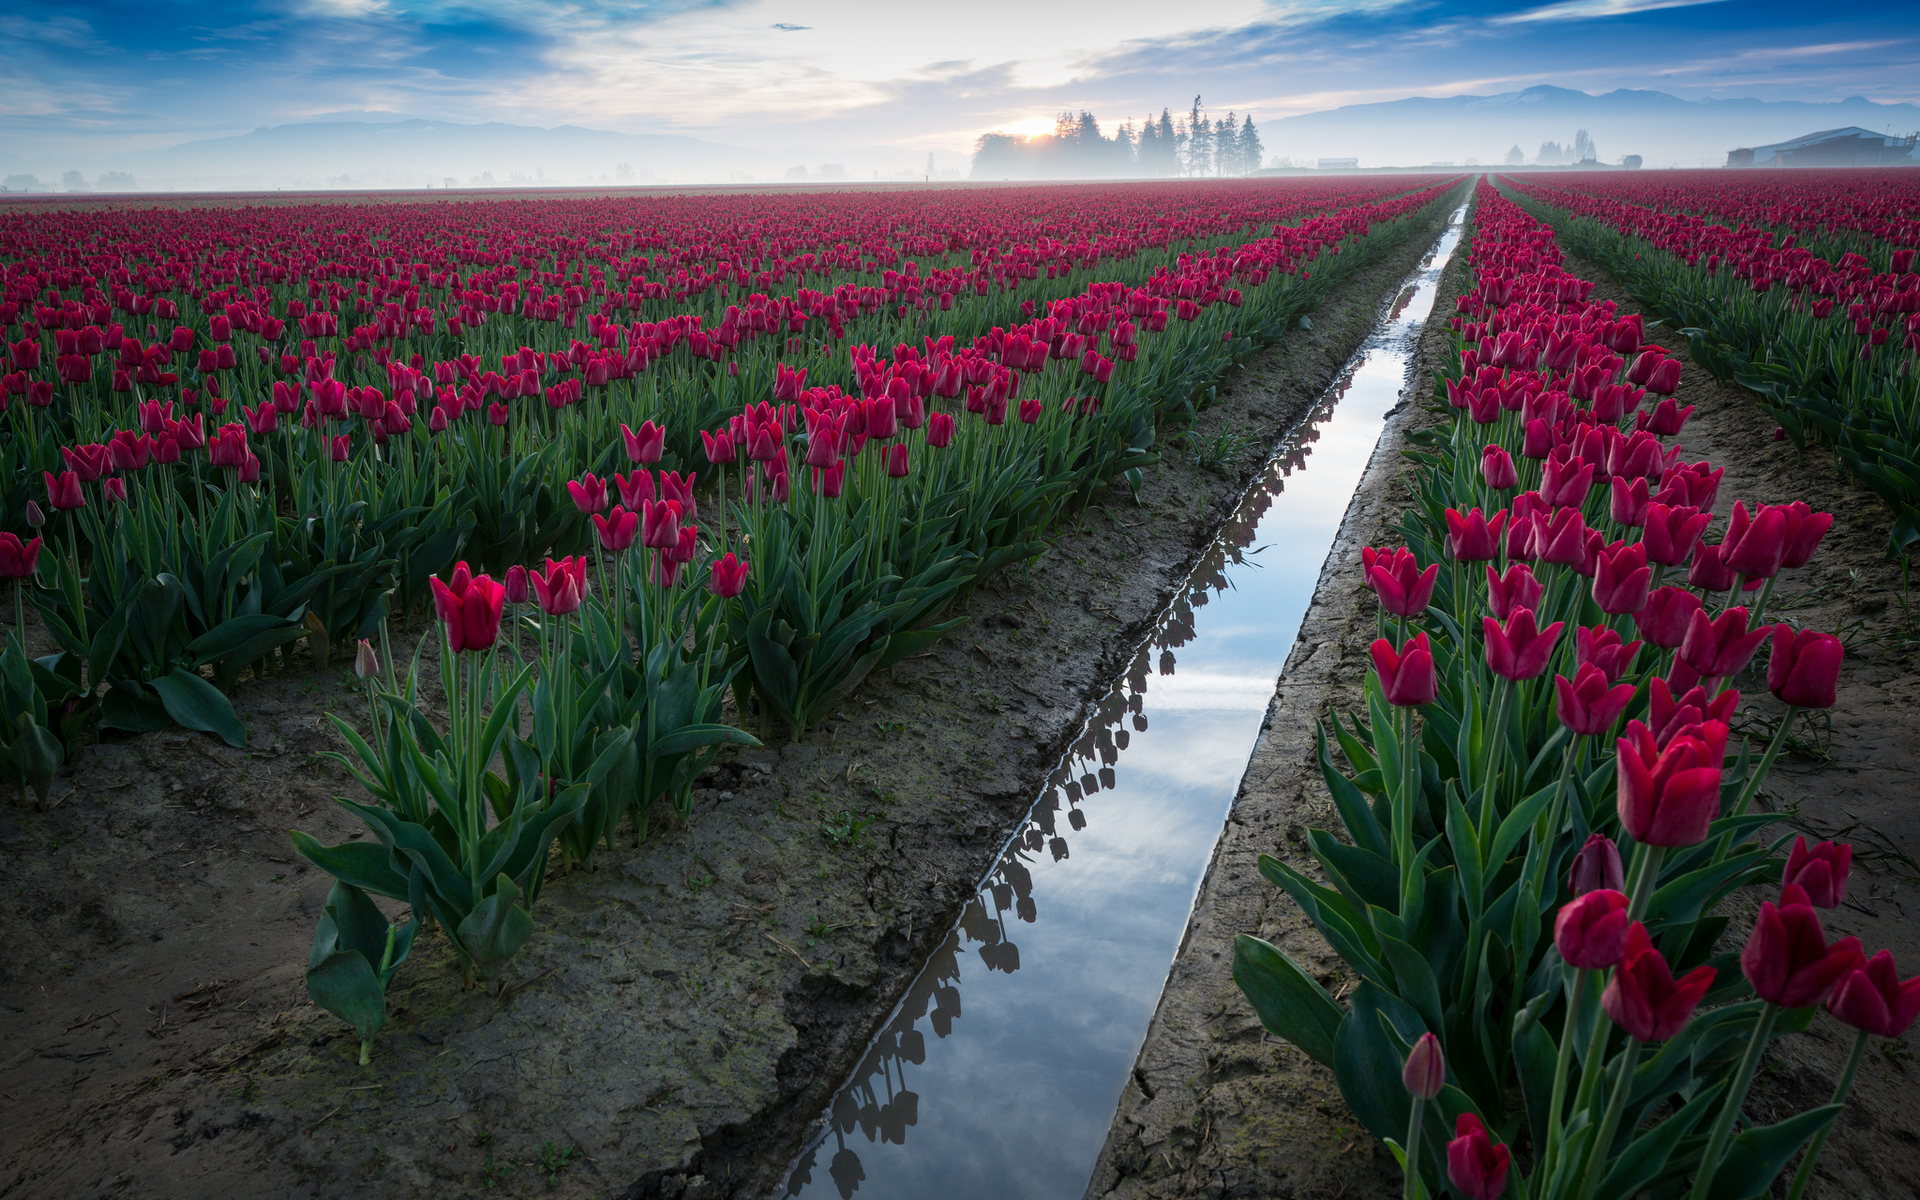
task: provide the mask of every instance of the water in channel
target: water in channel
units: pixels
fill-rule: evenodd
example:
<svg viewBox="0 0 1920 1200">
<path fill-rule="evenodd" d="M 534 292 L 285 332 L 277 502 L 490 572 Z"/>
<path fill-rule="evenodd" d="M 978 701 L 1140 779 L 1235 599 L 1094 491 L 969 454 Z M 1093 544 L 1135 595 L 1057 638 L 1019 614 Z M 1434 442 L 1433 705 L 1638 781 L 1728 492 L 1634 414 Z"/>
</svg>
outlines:
<svg viewBox="0 0 1920 1200">
<path fill-rule="evenodd" d="M 1380 324 L 1326 395 L 1280 444 L 1175 601 L 1095 711 L 976 895 L 858 1065 L 789 1174 L 784 1196 L 880 1200 L 1070 1200 L 1082 1196 L 1176 953 L 1198 888 L 1337 529 L 1408 375 L 1412 352 L 1442 272 L 1460 237 L 1463 205 Z"/>
</svg>

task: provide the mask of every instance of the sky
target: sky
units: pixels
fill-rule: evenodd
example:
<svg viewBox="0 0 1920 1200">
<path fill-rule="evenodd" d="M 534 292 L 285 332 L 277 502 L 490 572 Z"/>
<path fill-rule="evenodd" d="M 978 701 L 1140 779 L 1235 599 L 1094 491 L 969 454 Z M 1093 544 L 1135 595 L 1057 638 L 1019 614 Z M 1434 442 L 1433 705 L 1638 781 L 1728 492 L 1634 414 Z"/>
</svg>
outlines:
<svg viewBox="0 0 1920 1200">
<path fill-rule="evenodd" d="M 1596 93 L 1624 86 L 1699 98 L 1920 100 L 1920 38 L 1909 3 L 1782 4 L 1773 0 L 1219 0 L 1203 5 L 1125 0 L 1055 4 L 1039 0 L 971 0 L 963 5 L 767 0 L 66 0 L 13 6 L 0 19 L 8 54 L 0 95 L 0 152 L 37 161 L 57 152 L 104 163 L 114 155 L 361 109 L 446 120 L 681 134 L 747 147 L 876 145 L 963 155 L 984 131 L 1041 132 L 1060 109 L 1089 109 L 1106 121 L 1186 106 L 1199 93 L 1212 111 L 1250 113 L 1261 120 L 1398 97 L 1504 93 L 1542 82 Z"/>
</svg>

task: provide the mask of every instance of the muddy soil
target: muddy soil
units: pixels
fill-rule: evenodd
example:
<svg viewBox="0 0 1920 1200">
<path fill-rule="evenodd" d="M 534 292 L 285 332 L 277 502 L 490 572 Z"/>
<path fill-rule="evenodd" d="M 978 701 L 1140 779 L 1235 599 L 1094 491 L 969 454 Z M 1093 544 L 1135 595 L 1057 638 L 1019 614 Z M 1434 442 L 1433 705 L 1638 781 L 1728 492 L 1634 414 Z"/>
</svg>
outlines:
<svg viewBox="0 0 1920 1200">
<path fill-rule="evenodd" d="M 1377 616 L 1357 571 L 1361 546 L 1395 544 L 1392 530 L 1410 501 L 1405 433 L 1441 419 L 1425 410 L 1432 370 L 1450 351 L 1442 319 L 1424 334 L 1410 394 L 1419 397 L 1392 417 L 1334 546 L 1198 900 L 1190 928 L 1087 1194 L 1093 1198 L 1399 1196 L 1402 1178 L 1392 1159 L 1345 1108 L 1329 1070 L 1264 1031 L 1231 978 L 1232 937 L 1251 931 L 1281 947 L 1337 994 L 1352 978 L 1290 899 L 1259 876 L 1256 859 L 1269 852 L 1301 870 L 1315 871 L 1304 831 L 1339 826 L 1314 759 L 1313 721 L 1358 702 Z M 1920 758 L 1920 596 L 1906 592 L 1900 568 L 1883 557 L 1891 516 L 1885 505 L 1820 455 L 1800 455 L 1773 437 L 1773 424 L 1745 390 L 1717 382 L 1687 359 L 1685 341 L 1667 329 L 1648 334 L 1688 363 L 1679 398 L 1697 409 L 1681 437 L 1690 457 L 1726 467 L 1716 511 L 1723 521 L 1736 498 L 1777 504 L 1800 498 L 1837 519 L 1813 562 L 1781 577 L 1769 616 L 1842 635 L 1849 653 L 1836 706 L 1780 760 L 1761 797 L 1784 816 L 1772 835 L 1799 829 L 1853 841 L 1856 867 L 1847 905 L 1827 916 L 1828 936 L 1857 935 L 1869 952 L 1888 947 L 1908 973 L 1920 968 L 1920 934 L 1903 905 L 1920 897 L 1920 814 L 1912 803 Z M 1920 1195 L 1920 1069 L 1912 1062 L 1912 1033 L 1870 1051 L 1807 1194 L 1819 1198 Z M 1854 1033 L 1823 1016 L 1808 1035 L 1779 1042 L 1764 1062 L 1746 1111 L 1763 1124 L 1828 1101 Z M 1745 729 L 1763 744 L 1778 707 L 1752 672 L 1740 679 Z M 1642 312 L 1602 269 L 1571 259 L 1566 268 L 1598 283 L 1593 297 Z M 1453 298 L 1469 286 L 1463 246 L 1441 284 L 1435 317 L 1451 315 Z M 1762 894 L 1730 901 L 1730 946 L 1744 938 Z"/>
<path fill-rule="evenodd" d="M 730 753 L 700 781 L 692 824 L 600 858 L 593 873 L 552 873 L 528 944 L 498 996 L 465 990 L 439 931 L 425 937 L 397 979 L 372 1067 L 357 1067 L 357 1039 L 307 999 L 303 964 L 330 880 L 290 852 L 286 831 L 298 827 L 331 844 L 359 835 L 358 823 L 329 801 L 353 783 L 322 754 L 339 746 L 324 714 L 359 712 L 356 684 L 344 665 L 244 684 L 233 698 L 254 739 L 244 752 L 177 730 L 88 746 L 66 770 L 51 814 L 0 806 L 0 1025 L 8 1034 L 0 1059 L 0 1197 L 462 1195 L 753 1197 L 771 1193 L 814 1117 L 954 920 L 1063 751 L 1209 542 L 1271 445 L 1325 390 L 1461 197 L 1433 205 L 1398 247 L 1332 294 L 1306 330 L 1295 331 L 1224 381 L 1189 444 L 1235 435 L 1250 449 L 1224 467 L 1175 450 L 1147 473 L 1137 506 L 1121 487 L 1075 518 L 1031 568 L 1002 574 L 968 601 L 969 625 L 863 687 L 804 741 Z"/>
</svg>

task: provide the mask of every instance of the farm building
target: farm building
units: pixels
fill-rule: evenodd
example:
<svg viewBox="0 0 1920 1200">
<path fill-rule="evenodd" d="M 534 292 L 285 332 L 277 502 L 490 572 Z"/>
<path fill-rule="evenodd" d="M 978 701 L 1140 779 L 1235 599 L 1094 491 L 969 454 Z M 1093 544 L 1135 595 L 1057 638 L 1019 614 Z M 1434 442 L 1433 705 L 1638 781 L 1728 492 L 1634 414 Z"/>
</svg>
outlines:
<svg viewBox="0 0 1920 1200">
<path fill-rule="evenodd" d="M 1913 163 L 1917 135 L 1890 136 L 1855 126 L 1816 132 L 1780 143 L 1760 147 L 1735 149 L 1728 153 L 1727 167 L 1767 166 L 1837 167 Z"/>
</svg>

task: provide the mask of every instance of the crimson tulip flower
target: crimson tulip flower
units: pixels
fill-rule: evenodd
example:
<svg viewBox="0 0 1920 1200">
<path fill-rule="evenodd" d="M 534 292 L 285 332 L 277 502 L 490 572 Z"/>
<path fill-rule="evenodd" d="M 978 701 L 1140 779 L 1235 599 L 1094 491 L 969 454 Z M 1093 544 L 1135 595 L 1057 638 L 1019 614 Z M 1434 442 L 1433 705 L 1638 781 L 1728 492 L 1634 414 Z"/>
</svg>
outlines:
<svg viewBox="0 0 1920 1200">
<path fill-rule="evenodd" d="M 1438 563 L 1432 564 L 1422 573 L 1413 554 L 1400 548 L 1389 555 L 1382 553 L 1371 564 L 1367 572 L 1368 580 L 1378 595 L 1383 608 L 1399 616 L 1412 617 L 1420 615 L 1428 605 L 1437 579 Z"/>
<path fill-rule="evenodd" d="M 1403 1084 L 1410 1095 L 1426 1101 L 1438 1096 L 1445 1084 L 1445 1061 L 1441 1046 L 1434 1034 L 1428 1032 L 1422 1034 L 1415 1042 L 1403 1067 Z"/>
<path fill-rule="evenodd" d="M 81 487 L 81 481 L 74 470 L 66 470 L 57 478 L 51 473 L 43 472 L 50 506 L 57 510 L 71 510 L 85 507 L 86 503 Z"/>
<path fill-rule="evenodd" d="M 588 472 L 581 480 L 568 481 L 567 489 L 579 512 L 597 514 L 606 510 L 610 498 L 605 481 Z"/>
<path fill-rule="evenodd" d="M 105 444 L 78 444 L 71 447 L 61 447 L 62 457 L 70 472 L 76 474 L 81 482 L 94 482 L 102 475 L 113 469 L 110 448 Z"/>
<path fill-rule="evenodd" d="M 1555 676 L 1556 715 L 1561 724 L 1577 735 L 1599 735 L 1610 729 L 1631 701 L 1636 691 L 1633 685 L 1626 683 L 1610 686 L 1607 673 L 1589 662 L 1579 667 L 1572 682 L 1563 675 Z"/>
<path fill-rule="evenodd" d="M 1516 609 L 1532 609 L 1536 607 L 1544 591 L 1544 586 L 1525 563 L 1513 563 L 1502 576 L 1490 565 L 1486 568 L 1489 610 L 1501 621 L 1506 621 Z"/>
<path fill-rule="evenodd" d="M 1619 679 L 1631 665 L 1643 643 L 1639 641 L 1624 644 L 1620 633 L 1603 625 L 1591 627 L 1577 627 L 1575 631 L 1575 667 L 1591 663 L 1602 671 L 1609 682 Z"/>
<path fill-rule="evenodd" d="M 1463 562 L 1489 561 L 1498 557 L 1501 533 L 1509 513 L 1504 509 L 1496 511 L 1490 522 L 1477 507 L 1463 515 L 1453 508 L 1445 511 L 1449 532 L 1449 550 L 1455 560 Z"/>
<path fill-rule="evenodd" d="M 1554 924 L 1555 945 L 1567 965 L 1580 969 L 1606 969 L 1617 965 L 1624 957 L 1630 921 L 1628 915 L 1629 901 L 1622 891 L 1610 888 L 1598 888 L 1581 894 L 1560 909 Z"/>
<path fill-rule="evenodd" d="M 744 588 L 750 563 L 738 559 L 734 553 L 729 552 L 711 563 L 710 570 L 710 591 L 722 598 L 731 598 L 740 595 Z"/>
<path fill-rule="evenodd" d="M 610 552 L 623 552 L 632 546 L 638 534 L 641 518 L 639 513 L 628 510 L 620 505 L 615 505 L 609 514 L 593 513 L 592 517 L 602 548 Z"/>
<path fill-rule="evenodd" d="M 1630 479 L 1617 475 L 1609 481 L 1610 491 L 1610 515 L 1615 522 L 1630 528 L 1640 528 L 1645 524 L 1647 511 L 1650 505 L 1650 495 L 1646 479 L 1640 476 Z"/>
<path fill-rule="evenodd" d="M 1574 456 L 1560 457 L 1556 455 L 1548 458 L 1544 470 L 1540 493 L 1552 505 L 1577 507 L 1584 503 L 1592 484 L 1596 465 Z"/>
<path fill-rule="evenodd" d="M 1693 556 L 1702 533 L 1711 522 L 1712 516 L 1690 505 L 1669 506 L 1656 500 L 1647 504 L 1642 535 L 1648 558 L 1651 562 L 1669 566 L 1684 565 Z"/>
<path fill-rule="evenodd" d="M 557 560 L 548 559 L 544 571 L 537 569 L 529 572 L 528 576 L 536 602 L 543 613 L 552 616 L 567 615 L 577 610 L 583 602 L 582 576 L 573 571 L 571 559 Z M 584 567 L 585 559 L 581 558 L 580 563 Z"/>
<path fill-rule="evenodd" d="M 1515 486 L 1518 479 L 1517 469 L 1508 451 L 1496 442 L 1484 446 L 1481 464 L 1481 473 L 1486 486 L 1492 489 L 1501 490 Z"/>
<path fill-rule="evenodd" d="M 1543 630 L 1537 629 L 1533 610 L 1517 607 L 1504 625 L 1490 618 L 1483 618 L 1486 657 L 1489 667 L 1497 674 L 1509 680 L 1521 680 L 1534 678 L 1544 673 L 1565 622 L 1556 622 Z"/>
<path fill-rule="evenodd" d="M 1692 725 L 1701 725 L 1709 721 L 1726 724 L 1739 706 L 1740 692 L 1736 689 L 1724 689 L 1710 699 L 1703 687 L 1696 686 L 1681 690 L 1677 697 L 1669 680 L 1657 677 L 1651 682 L 1649 724 L 1657 744 L 1664 746 L 1673 735 Z"/>
<path fill-rule="evenodd" d="M 33 576 L 37 568 L 37 560 L 43 539 L 37 536 L 24 543 L 15 534 L 0 531 L 0 578 L 23 579 Z"/>
<path fill-rule="evenodd" d="M 955 430 L 955 424 L 952 415 L 944 412 L 933 412 L 927 416 L 926 435 L 927 443 L 931 448 L 944 449 L 951 445 Z"/>
<path fill-rule="evenodd" d="M 506 603 L 515 605 L 527 602 L 530 592 L 529 573 L 523 565 L 515 564 L 509 567 L 505 575 L 504 587 Z"/>
<path fill-rule="evenodd" d="M 1786 523 L 1785 542 L 1786 550 L 1781 563 L 1782 568 L 1797 568 L 1808 562 L 1834 521 L 1832 513 L 1813 512 L 1805 502 L 1796 500 L 1780 508 L 1784 515 Z"/>
<path fill-rule="evenodd" d="M 1783 704 L 1803 708 L 1830 708 L 1835 703 L 1838 676 L 1844 655 L 1843 643 L 1833 635 L 1811 630 L 1795 631 L 1783 623 L 1773 627 L 1771 655 L 1768 665 L 1768 688 Z"/>
<path fill-rule="evenodd" d="M 1647 604 L 1633 615 L 1636 627 L 1647 642 L 1661 649 L 1669 650 L 1680 646 L 1685 638 L 1694 616 L 1703 611 L 1703 603 L 1699 596 L 1683 588 L 1669 586 L 1650 591 Z"/>
<path fill-rule="evenodd" d="M 449 648 L 454 653 L 485 651 L 496 643 L 505 601 L 505 588 L 486 575 L 466 577 L 465 564 L 459 564 L 452 584 L 432 576 L 430 580 L 437 612 L 446 629 Z"/>
<path fill-rule="evenodd" d="M 621 429 L 625 449 L 631 461 L 642 464 L 658 462 L 664 450 L 665 427 L 648 420 L 636 432 L 622 423 Z"/>
<path fill-rule="evenodd" d="M 1786 515 L 1778 508 L 1761 504 L 1751 518 L 1743 501 L 1735 501 L 1727 533 L 1721 544 L 1721 561 L 1727 569 L 1751 579 L 1769 579 L 1781 569 L 1787 550 L 1786 542 L 1787 524 Z"/>
<path fill-rule="evenodd" d="M 1598 833 L 1591 833 L 1576 855 L 1569 874 L 1568 886 L 1573 895 L 1580 896 L 1596 890 L 1608 889 L 1618 892 L 1624 891 L 1624 871 L 1622 859 L 1616 844 L 1612 839 Z"/>
<path fill-rule="evenodd" d="M 1622 542 L 1601 550 L 1597 556 L 1591 594 L 1602 612 L 1612 615 L 1623 615 L 1637 613 L 1646 606 L 1652 574 L 1643 544 Z"/>
<path fill-rule="evenodd" d="M 1809 848 L 1805 836 L 1799 836 L 1791 849 L 1783 875 L 1783 885 L 1797 886 L 1808 903 L 1817 908 L 1835 908 L 1843 902 L 1850 869 L 1852 848 L 1849 844 L 1825 841 Z"/>
<path fill-rule="evenodd" d="M 1432 703 L 1437 694 L 1437 676 L 1429 642 L 1426 633 L 1417 633 L 1397 650 L 1387 638 L 1377 639 L 1370 648 L 1370 654 L 1384 694 L 1390 704 L 1406 707 L 1417 707 Z"/>
<path fill-rule="evenodd" d="M 650 501 L 638 510 L 641 543 L 651 549 L 670 549 L 678 546 L 681 512 L 679 504 L 669 500 Z"/>
<path fill-rule="evenodd" d="M 1627 931 L 1623 957 L 1601 996 L 1601 1006 L 1609 1018 L 1637 1042 L 1664 1041 L 1683 1029 L 1718 974 L 1714 967 L 1702 965 L 1676 980 L 1663 956 L 1653 946 L 1643 925 L 1635 921 Z"/>
<path fill-rule="evenodd" d="M 1764 902 L 1740 958 L 1743 971 L 1758 997 L 1784 1008 L 1802 1008 L 1820 1004 L 1842 978 L 1866 965 L 1858 939 L 1850 936 L 1829 944 L 1813 906 L 1803 903 L 1784 903 L 1778 907 L 1771 901 Z"/>
<path fill-rule="evenodd" d="M 1903 981 L 1898 978 L 1891 952 L 1883 949 L 1863 964 L 1841 978 L 1835 987 L 1827 1005 L 1829 1012 L 1842 1022 L 1867 1034 L 1884 1038 L 1901 1038 L 1920 1013 L 1920 975 Z"/>
<path fill-rule="evenodd" d="M 1662 747 L 1648 726 L 1636 720 L 1629 723 L 1626 736 L 1617 739 L 1617 807 L 1622 826 L 1637 842 L 1666 847 L 1692 846 L 1705 839 L 1711 821 L 1718 816 L 1726 726 L 1713 721 L 1675 733 Z"/>
<path fill-rule="evenodd" d="M 627 476 L 616 472 L 613 477 L 622 504 L 631 511 L 639 511 L 643 505 L 655 500 L 655 484 L 653 475 L 645 469 L 637 469 Z"/>
<path fill-rule="evenodd" d="M 909 473 L 909 454 L 907 445 L 903 442 L 886 447 L 881 453 L 888 478 L 905 478 Z"/>
<path fill-rule="evenodd" d="M 1495 1200 L 1505 1192 L 1511 1154 L 1509 1146 L 1493 1143 L 1486 1128 L 1475 1114 L 1466 1111 L 1457 1117 L 1454 1138 L 1447 1145 L 1448 1177 L 1454 1189 L 1466 1200 Z"/>
<path fill-rule="evenodd" d="M 1647 430 L 1657 436 L 1671 436 L 1679 433 L 1695 409 L 1693 404 L 1680 409 L 1670 396 L 1661 400 L 1654 406 L 1646 425 Z"/>
<path fill-rule="evenodd" d="M 1601 536 L 1597 531 L 1589 529 L 1580 510 L 1574 507 L 1565 507 L 1556 511 L 1550 520 L 1536 519 L 1535 547 L 1539 557 L 1549 563 L 1571 567 L 1578 573 L 1587 576 L 1594 575 Z"/>
<path fill-rule="evenodd" d="M 732 462 L 735 455 L 734 442 L 731 436 L 724 431 L 718 435 L 702 430 L 701 435 L 707 460 L 712 464 L 719 465 Z"/>
<path fill-rule="evenodd" d="M 1679 658 L 1702 677 L 1708 679 L 1722 678 L 1736 674 L 1747 665 L 1761 643 L 1766 640 L 1770 627 L 1763 626 L 1750 632 L 1747 627 L 1749 613 L 1743 606 L 1725 610 L 1718 618 L 1710 620 L 1703 611 L 1694 612 L 1679 650 Z"/>
</svg>

